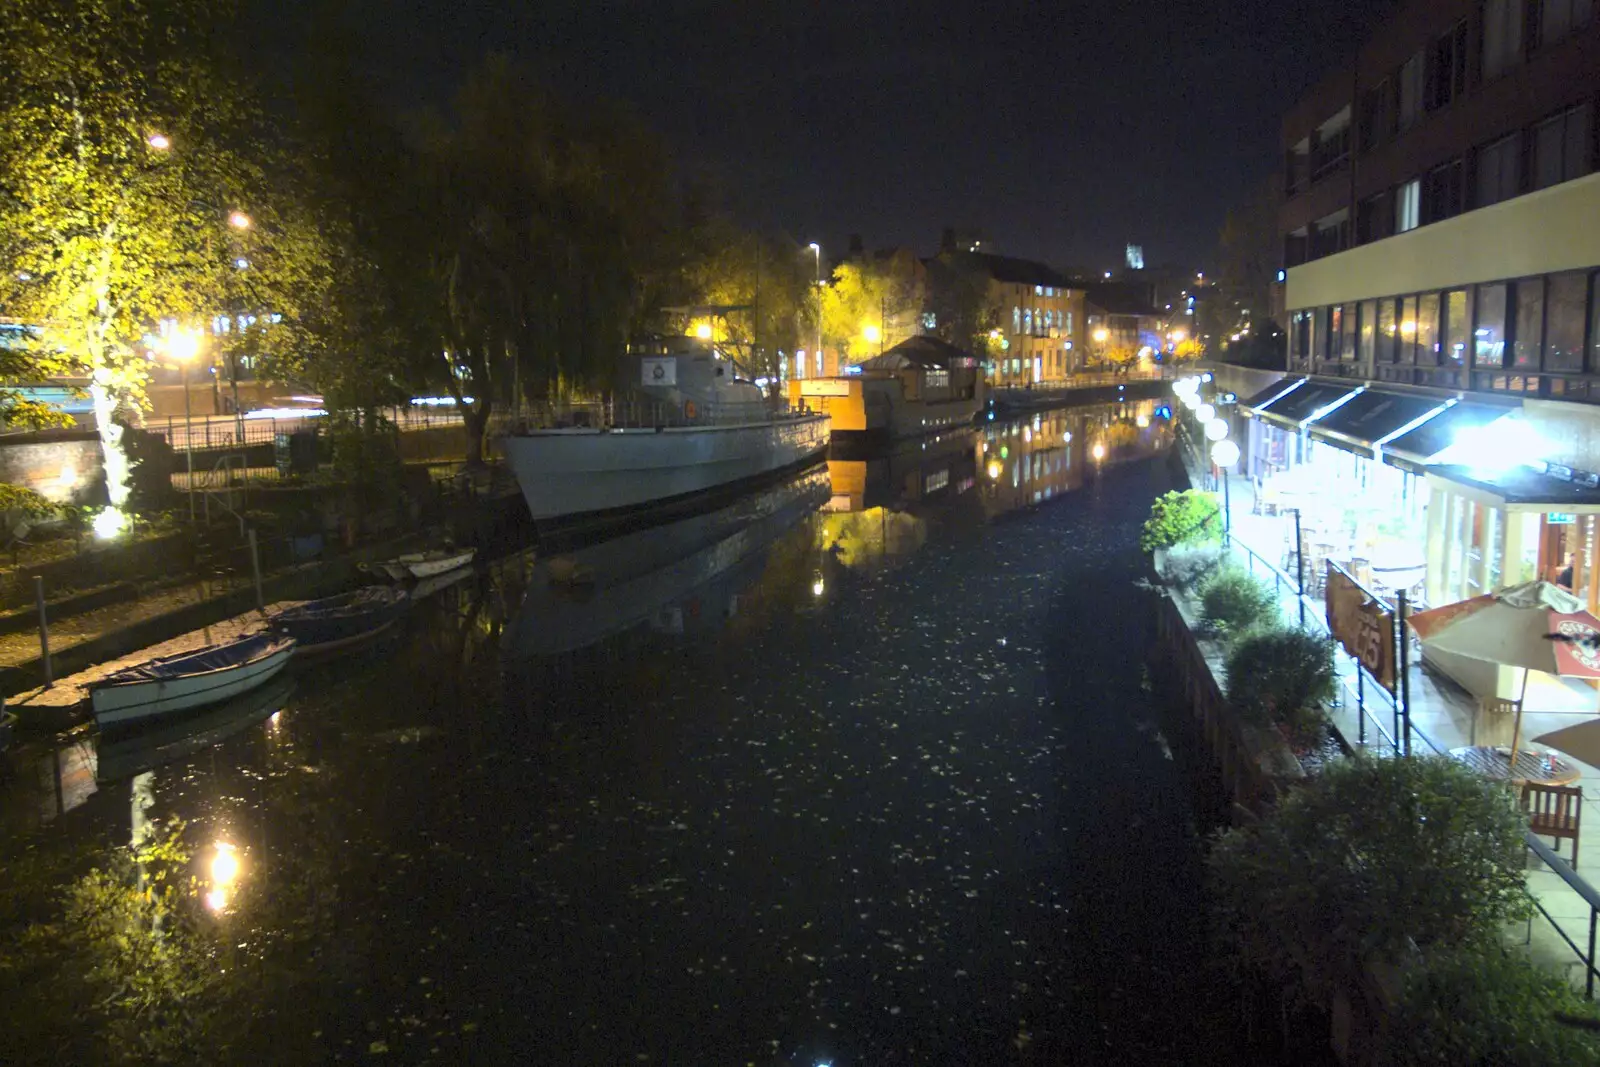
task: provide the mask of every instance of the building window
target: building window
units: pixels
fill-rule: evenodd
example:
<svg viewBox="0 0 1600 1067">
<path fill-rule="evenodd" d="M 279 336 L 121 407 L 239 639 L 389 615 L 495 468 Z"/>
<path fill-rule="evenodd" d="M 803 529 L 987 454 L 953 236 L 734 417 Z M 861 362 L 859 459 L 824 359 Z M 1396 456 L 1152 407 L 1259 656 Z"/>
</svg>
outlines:
<svg viewBox="0 0 1600 1067">
<path fill-rule="evenodd" d="M 1340 359 L 1345 362 L 1354 362 L 1357 358 L 1357 307 L 1353 304 L 1344 305 L 1341 329 L 1342 339 L 1340 345 Z"/>
<path fill-rule="evenodd" d="M 1357 360 L 1363 365 L 1369 367 L 1373 364 L 1375 352 L 1376 302 L 1366 301 L 1360 305 L 1359 312 Z"/>
<path fill-rule="evenodd" d="M 1481 72 L 1485 81 L 1495 78 L 1520 61 L 1521 53 L 1523 14 L 1522 0 L 1485 0 L 1484 6 Z"/>
<path fill-rule="evenodd" d="M 1417 337 L 1418 317 L 1418 301 L 1416 296 L 1402 298 L 1400 305 L 1398 332 L 1398 362 L 1405 364 L 1413 364 L 1417 363 L 1415 342 Z"/>
<path fill-rule="evenodd" d="M 1314 361 L 1320 361 L 1328 359 L 1328 309 L 1320 308 L 1310 313 L 1313 317 L 1312 330 L 1312 342 L 1310 350 L 1310 358 Z"/>
<path fill-rule="evenodd" d="M 1040 285 L 1034 285 L 1034 295 L 1043 295 L 1043 287 Z"/>
<path fill-rule="evenodd" d="M 1015 334 L 1021 333 L 1022 329 L 1021 322 L 1021 310 L 1019 306 L 1014 306 L 1013 311 L 1013 322 L 1012 333 Z"/>
<path fill-rule="evenodd" d="M 1431 111 L 1445 107 L 1456 97 L 1462 94 L 1465 88 L 1467 27 L 1465 21 L 1461 21 L 1449 32 L 1437 39 L 1429 51 L 1424 101 L 1426 108 Z"/>
<path fill-rule="evenodd" d="M 1318 128 L 1313 142 L 1311 164 L 1311 177 L 1314 182 L 1343 163 L 1347 158 L 1349 146 L 1349 109 L 1345 108 Z"/>
<path fill-rule="evenodd" d="M 1417 361 L 1418 365 L 1435 366 L 1440 365 L 1440 338 L 1439 334 L 1440 320 L 1440 296 L 1436 293 L 1422 294 L 1418 300 L 1416 340 L 1417 346 Z"/>
<path fill-rule="evenodd" d="M 1544 370 L 1583 371 L 1583 355 L 1586 301 L 1589 279 L 1582 271 L 1550 275 L 1547 280 Z"/>
<path fill-rule="evenodd" d="M 1587 101 L 1535 126 L 1533 153 L 1533 189 L 1541 189 L 1581 176 L 1589 171 L 1589 121 L 1591 110 Z"/>
<path fill-rule="evenodd" d="M 1363 151 L 1370 151 L 1394 133 L 1393 91 L 1390 79 L 1385 79 L 1376 86 L 1365 91 L 1362 98 L 1359 119 L 1359 148 Z"/>
<path fill-rule="evenodd" d="M 1070 336 L 1073 332 L 1073 315 L 1071 311 L 1067 311 L 1064 315 L 1065 330 L 1066 334 Z"/>
<path fill-rule="evenodd" d="M 1401 69 L 1399 76 L 1398 115 L 1398 126 L 1402 131 L 1411 127 L 1421 116 L 1424 85 L 1424 52 L 1419 51 L 1408 60 Z"/>
<path fill-rule="evenodd" d="M 1431 170 L 1427 177 L 1427 188 L 1424 200 L 1427 222 L 1434 222 L 1460 214 L 1462 207 L 1462 161 L 1456 160 Z"/>
<path fill-rule="evenodd" d="M 1444 320 L 1442 332 L 1444 340 L 1441 362 L 1458 367 L 1465 363 L 1471 324 L 1470 291 L 1465 289 L 1450 290 L 1444 294 Z"/>
<path fill-rule="evenodd" d="M 1592 370 L 1600 370 L 1600 272 L 1591 278 L 1589 345 L 1589 354 L 1588 367 Z"/>
<path fill-rule="evenodd" d="M 1505 332 L 1507 301 L 1507 288 L 1505 284 L 1477 286 L 1477 314 L 1474 338 L 1474 365 L 1480 367 L 1504 367 Z"/>
<path fill-rule="evenodd" d="M 1414 179 L 1399 186 L 1395 193 L 1395 233 L 1402 233 L 1416 228 L 1419 224 L 1420 204 L 1420 180 Z"/>
<path fill-rule="evenodd" d="M 1546 47 L 1564 38 L 1573 29 L 1589 21 L 1593 13 L 1592 0 L 1542 0 L 1537 6 L 1538 25 L 1535 39 L 1539 47 Z"/>
<path fill-rule="evenodd" d="M 1395 302 L 1391 297 L 1378 301 L 1376 338 L 1377 350 L 1377 363 L 1395 363 L 1397 346 L 1396 341 L 1397 329 L 1395 319 Z"/>
<path fill-rule="evenodd" d="M 1532 278 L 1519 281 L 1514 286 L 1516 311 L 1513 338 L 1513 367 L 1535 369 L 1539 367 L 1539 359 L 1543 330 L 1543 278 Z"/>
<path fill-rule="evenodd" d="M 1358 242 L 1364 244 L 1379 240 L 1389 235 L 1391 222 L 1394 216 L 1394 210 L 1391 204 L 1391 193 L 1386 191 L 1367 199 L 1358 206 Z"/>
<path fill-rule="evenodd" d="M 1476 181 L 1474 206 L 1480 207 L 1510 199 L 1521 192 L 1520 176 L 1522 152 L 1521 133 L 1517 132 L 1478 149 L 1476 161 Z"/>
<path fill-rule="evenodd" d="M 1303 362 L 1307 357 L 1309 349 L 1310 313 L 1305 311 L 1295 311 L 1292 316 L 1289 343 L 1291 362 L 1296 363 Z"/>
</svg>

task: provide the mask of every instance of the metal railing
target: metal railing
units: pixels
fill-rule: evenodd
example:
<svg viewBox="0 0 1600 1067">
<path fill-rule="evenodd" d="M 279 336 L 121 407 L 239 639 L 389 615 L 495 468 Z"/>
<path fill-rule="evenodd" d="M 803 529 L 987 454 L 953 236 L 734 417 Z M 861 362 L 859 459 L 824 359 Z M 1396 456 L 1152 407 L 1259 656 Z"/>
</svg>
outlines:
<svg viewBox="0 0 1600 1067">
<path fill-rule="evenodd" d="M 1578 945 L 1531 891 L 1529 896 L 1535 908 L 1573 953 L 1584 967 L 1585 975 L 1584 989 L 1586 998 L 1594 999 L 1596 978 L 1600 976 L 1596 963 L 1597 931 L 1600 931 L 1600 893 L 1547 845 L 1532 830 L 1525 830 L 1524 835 L 1528 851 L 1542 862 L 1580 897 L 1589 909 L 1586 948 Z M 1531 918 L 1528 937 L 1531 942 Z"/>
<path fill-rule="evenodd" d="M 782 400 L 732 401 L 703 400 L 692 396 L 678 403 L 630 395 L 604 400 L 551 404 L 534 411 L 510 414 L 490 419 L 490 435 L 509 434 L 548 429 L 674 428 L 678 427 L 731 425 L 803 416 L 810 413 L 807 409 L 792 410 Z"/>
</svg>

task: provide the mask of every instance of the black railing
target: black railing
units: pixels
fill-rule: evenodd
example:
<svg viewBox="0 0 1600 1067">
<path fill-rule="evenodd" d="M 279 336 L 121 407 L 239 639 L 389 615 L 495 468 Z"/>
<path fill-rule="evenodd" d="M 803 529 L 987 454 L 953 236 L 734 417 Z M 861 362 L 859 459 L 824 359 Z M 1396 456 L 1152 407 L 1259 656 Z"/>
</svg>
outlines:
<svg viewBox="0 0 1600 1067">
<path fill-rule="evenodd" d="M 1529 895 L 1536 909 L 1574 953 L 1585 968 L 1585 995 L 1593 1000 L 1597 977 L 1600 973 L 1596 966 L 1596 952 L 1597 930 L 1600 926 L 1600 893 L 1529 829 L 1524 835 L 1529 852 L 1539 859 L 1571 889 L 1576 893 L 1589 909 L 1586 947 L 1578 945 L 1531 891 Z M 1531 941 L 1531 919 L 1529 935 Z"/>
</svg>

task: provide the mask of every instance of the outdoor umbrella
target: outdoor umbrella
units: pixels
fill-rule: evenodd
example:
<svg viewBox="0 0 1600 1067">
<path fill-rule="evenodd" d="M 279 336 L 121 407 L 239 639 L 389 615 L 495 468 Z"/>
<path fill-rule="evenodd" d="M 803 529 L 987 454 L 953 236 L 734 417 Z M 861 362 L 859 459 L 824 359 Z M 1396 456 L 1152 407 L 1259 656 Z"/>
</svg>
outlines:
<svg viewBox="0 0 1600 1067">
<path fill-rule="evenodd" d="M 1511 757 L 1514 764 L 1520 741 L 1522 699 L 1526 693 L 1528 671 L 1535 670 L 1554 675 L 1600 678 L 1600 657 L 1585 639 L 1600 635 L 1600 619 L 1586 611 L 1582 600 L 1548 582 L 1536 581 L 1411 615 L 1408 622 L 1421 641 L 1434 650 L 1523 669 L 1522 690 L 1516 707 Z"/>
<path fill-rule="evenodd" d="M 1565 753 L 1582 762 L 1600 768 L 1600 719 L 1595 719 L 1547 733 L 1535 738 L 1535 742 Z"/>
</svg>

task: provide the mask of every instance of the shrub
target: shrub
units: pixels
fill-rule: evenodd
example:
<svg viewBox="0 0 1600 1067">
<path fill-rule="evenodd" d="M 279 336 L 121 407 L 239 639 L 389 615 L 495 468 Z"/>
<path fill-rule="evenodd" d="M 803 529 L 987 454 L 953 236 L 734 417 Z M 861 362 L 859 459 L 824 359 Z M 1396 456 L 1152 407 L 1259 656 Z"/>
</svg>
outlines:
<svg viewBox="0 0 1600 1067">
<path fill-rule="evenodd" d="M 1336 681 L 1333 640 L 1300 629 L 1277 629 L 1244 636 L 1233 648 L 1226 662 L 1227 694 L 1236 711 L 1248 721 L 1264 727 L 1274 723 L 1287 725 L 1296 736 L 1305 738 L 1324 717 L 1321 705 L 1334 696 Z"/>
<path fill-rule="evenodd" d="M 1181 544 L 1203 544 L 1219 540 L 1221 532 L 1221 509 L 1215 495 L 1197 490 L 1171 491 L 1156 499 L 1152 505 L 1151 514 L 1142 527 L 1140 542 L 1142 550 L 1148 552 L 1171 548 Z"/>
<path fill-rule="evenodd" d="M 1383 1067 L 1417 1067 L 1439 1064 L 1467 1067 L 1537 1067 L 1548 1064 L 1600 1067 L 1600 1035 L 1561 1023 L 1556 1014 L 1599 1022 L 1594 1006 L 1583 999 L 1560 977 L 1539 966 L 1524 955 L 1497 945 L 1475 943 L 1431 954 L 1422 964 L 1409 969 L 1392 1016 L 1392 1032 L 1384 1052 Z"/>
<path fill-rule="evenodd" d="M 1217 838 L 1207 863 L 1220 931 L 1233 959 L 1322 1000 L 1355 979 L 1365 961 L 1402 959 L 1414 945 L 1426 950 L 1495 939 L 1503 922 L 1526 916 L 1529 905 L 1519 864 L 1525 823 L 1506 789 L 1443 757 L 1380 760 L 1359 758 L 1335 762 L 1301 788 L 1295 789 L 1257 823 L 1228 831 Z"/>
<path fill-rule="evenodd" d="M 1237 566 L 1228 566 L 1214 573 L 1202 586 L 1200 592 L 1203 623 L 1223 637 L 1239 635 L 1277 619 L 1276 597 L 1272 588 Z"/>
</svg>

